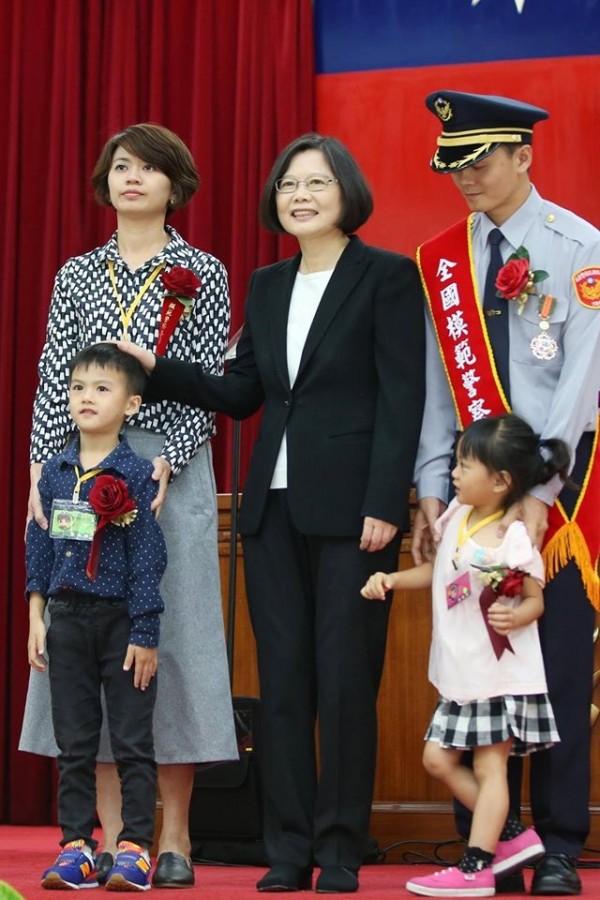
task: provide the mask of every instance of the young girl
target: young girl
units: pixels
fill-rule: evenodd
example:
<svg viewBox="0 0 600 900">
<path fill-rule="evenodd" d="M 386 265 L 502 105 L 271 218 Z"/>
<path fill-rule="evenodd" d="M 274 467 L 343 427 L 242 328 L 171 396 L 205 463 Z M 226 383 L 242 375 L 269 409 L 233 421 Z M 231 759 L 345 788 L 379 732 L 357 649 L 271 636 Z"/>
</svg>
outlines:
<svg viewBox="0 0 600 900">
<path fill-rule="evenodd" d="M 441 695 L 425 737 L 424 764 L 427 771 L 444 782 L 473 815 L 467 850 L 457 866 L 406 882 L 408 890 L 424 896 L 492 896 L 495 892 L 495 875 L 504 875 L 541 856 L 545 849 L 534 829 L 526 829 L 510 810 L 506 768 L 509 754 L 526 755 L 560 740 L 549 700 L 536 622 L 543 612 L 543 562 L 520 520 L 513 522 L 502 536 L 498 533 L 499 519 L 534 486 L 546 482 L 557 473 L 566 480 L 570 455 L 567 445 L 559 440 L 540 441 L 527 423 L 513 415 L 478 420 L 464 432 L 457 445 L 457 464 L 452 473 L 456 496 L 435 525 L 441 538 L 434 562 L 391 574 L 379 572 L 370 577 L 361 592 L 365 598 L 383 600 L 387 590 L 433 587 L 433 630 L 428 677 Z M 462 763 L 463 750 L 473 748 L 473 770 Z"/>
</svg>

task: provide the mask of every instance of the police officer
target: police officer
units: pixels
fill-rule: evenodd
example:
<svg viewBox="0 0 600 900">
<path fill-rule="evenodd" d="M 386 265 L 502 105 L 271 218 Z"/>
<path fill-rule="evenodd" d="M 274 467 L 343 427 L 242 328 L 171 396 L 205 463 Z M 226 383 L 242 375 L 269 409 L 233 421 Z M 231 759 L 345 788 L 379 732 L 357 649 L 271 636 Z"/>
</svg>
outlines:
<svg viewBox="0 0 600 900">
<path fill-rule="evenodd" d="M 549 116 L 545 110 L 515 100 L 441 90 L 428 95 L 426 105 L 443 124 L 431 166 L 436 173 L 449 174 L 472 214 L 419 248 L 419 263 L 428 301 L 427 397 L 415 477 L 419 502 L 413 535 L 413 557 L 420 563 L 431 539 L 431 526 L 448 502 L 452 453 L 457 432 L 475 419 L 511 410 L 528 421 L 541 437 L 562 437 L 574 450 L 572 477 L 582 488 L 578 497 L 556 480 L 531 492 L 519 510 L 510 510 L 500 526 L 505 529 L 513 517 L 522 517 L 538 546 L 545 536 L 546 578 L 545 613 L 539 624 L 549 690 L 561 738 L 560 744 L 532 756 L 530 790 L 533 819 L 547 852 L 536 865 L 531 888 L 532 895 L 574 895 L 582 892 L 575 864 L 589 831 L 590 728 L 589 719 L 592 688 L 594 609 L 600 599 L 596 563 L 599 547 L 597 504 L 600 499 L 598 453 L 593 453 L 600 383 L 600 231 L 576 215 L 542 198 L 530 181 L 533 126 Z M 518 808 L 519 769 L 513 776 L 512 808 Z M 575 547 L 572 521 L 576 521 L 585 540 Z"/>
</svg>

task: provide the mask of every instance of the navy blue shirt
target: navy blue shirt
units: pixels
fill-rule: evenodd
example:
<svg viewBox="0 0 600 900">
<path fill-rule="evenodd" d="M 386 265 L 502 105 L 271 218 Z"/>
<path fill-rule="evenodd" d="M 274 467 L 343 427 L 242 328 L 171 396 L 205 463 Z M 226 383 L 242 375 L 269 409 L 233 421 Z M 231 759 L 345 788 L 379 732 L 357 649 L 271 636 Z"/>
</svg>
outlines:
<svg viewBox="0 0 600 900">
<path fill-rule="evenodd" d="M 152 481 L 153 464 L 135 455 L 124 437 L 120 444 L 96 467 L 125 481 L 138 511 L 132 523 L 123 528 L 111 523 L 103 528 L 98 570 L 94 581 L 87 578 L 86 569 L 92 542 L 50 537 L 49 530 L 44 530 L 33 520 L 28 524 L 26 542 L 27 591 L 40 593 L 47 599 L 64 592 L 80 592 L 100 598 L 124 598 L 132 623 L 130 643 L 143 647 L 156 647 L 159 639 L 159 614 L 165 609 L 158 587 L 167 563 L 166 547 L 162 531 L 151 511 L 151 504 L 157 494 L 158 482 Z M 49 521 L 53 499 L 71 500 L 77 480 L 75 466 L 82 475 L 84 471 L 79 459 L 79 439 L 61 453 L 44 463 L 39 489 L 45 516 Z M 80 501 L 87 501 L 96 477 L 81 483 Z"/>
</svg>

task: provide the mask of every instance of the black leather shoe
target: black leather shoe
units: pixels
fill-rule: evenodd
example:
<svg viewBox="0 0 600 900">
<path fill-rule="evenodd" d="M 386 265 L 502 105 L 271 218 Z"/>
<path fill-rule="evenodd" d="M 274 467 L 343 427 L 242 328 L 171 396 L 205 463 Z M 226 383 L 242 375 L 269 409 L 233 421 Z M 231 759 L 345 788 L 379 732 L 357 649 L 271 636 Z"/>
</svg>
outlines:
<svg viewBox="0 0 600 900">
<path fill-rule="evenodd" d="M 108 875 L 114 864 L 113 855 L 107 852 L 102 852 L 96 857 L 97 873 L 97 882 L 102 885 L 106 883 Z"/>
<path fill-rule="evenodd" d="M 496 881 L 495 890 L 496 894 L 510 894 L 525 893 L 526 890 L 524 877 L 522 871 L 515 871 L 503 876 L 496 877 Z"/>
<path fill-rule="evenodd" d="M 154 888 L 180 888 L 193 886 L 195 881 L 194 870 L 186 858 L 182 855 L 171 852 L 165 852 L 158 856 L 156 867 L 152 879 L 152 884 Z"/>
<path fill-rule="evenodd" d="M 582 891 L 581 881 L 577 873 L 574 858 L 565 854 L 545 854 L 536 865 L 531 887 L 531 895 L 554 896 L 562 896 L 579 895 Z"/>
<path fill-rule="evenodd" d="M 290 863 L 277 863 L 271 867 L 269 871 L 258 881 L 256 886 L 258 891 L 265 892 L 287 892 L 307 890 L 311 890 L 312 886 L 312 867 L 302 868 Z"/>
<path fill-rule="evenodd" d="M 352 893 L 357 891 L 359 886 L 358 874 L 357 870 L 339 866 L 332 866 L 330 867 L 323 867 L 316 883 L 316 892 L 321 893 Z"/>
</svg>

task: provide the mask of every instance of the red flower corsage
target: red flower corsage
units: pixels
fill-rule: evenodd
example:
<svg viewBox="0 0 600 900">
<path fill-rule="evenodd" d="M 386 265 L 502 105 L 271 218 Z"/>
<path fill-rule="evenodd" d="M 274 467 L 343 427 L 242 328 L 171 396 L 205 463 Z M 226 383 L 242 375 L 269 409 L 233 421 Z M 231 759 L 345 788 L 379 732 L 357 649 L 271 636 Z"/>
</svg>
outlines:
<svg viewBox="0 0 600 900">
<path fill-rule="evenodd" d="M 163 300 L 159 333 L 155 352 L 158 356 L 163 354 L 176 327 L 182 317 L 190 314 L 193 304 L 195 295 L 201 283 L 193 271 L 185 267 L 175 266 L 171 270 L 161 273 L 161 280 L 165 290 L 165 295 Z"/>
<path fill-rule="evenodd" d="M 99 475 L 89 493 L 88 502 L 99 518 L 94 535 L 86 569 L 87 577 L 91 580 L 95 579 L 97 571 L 102 540 L 102 529 L 109 524 L 114 524 L 120 527 L 125 527 L 133 522 L 137 514 L 137 509 L 135 503 L 129 494 L 128 486 L 125 481 L 112 475 Z"/>
</svg>

